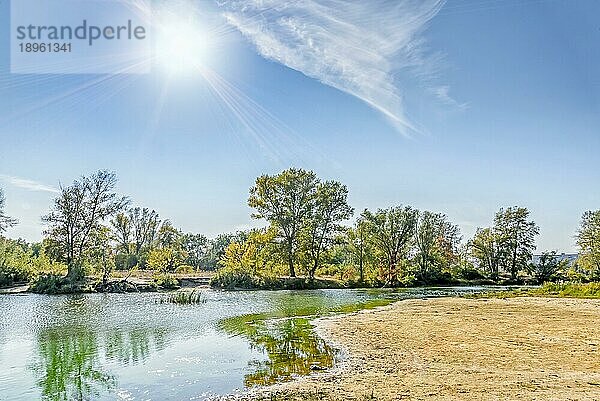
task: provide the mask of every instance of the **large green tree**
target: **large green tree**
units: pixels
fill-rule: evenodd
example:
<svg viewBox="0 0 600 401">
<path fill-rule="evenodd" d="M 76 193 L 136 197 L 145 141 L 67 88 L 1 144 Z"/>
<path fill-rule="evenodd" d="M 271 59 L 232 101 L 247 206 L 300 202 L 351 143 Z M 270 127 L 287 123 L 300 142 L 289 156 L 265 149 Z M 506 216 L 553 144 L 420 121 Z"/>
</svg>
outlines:
<svg viewBox="0 0 600 401">
<path fill-rule="evenodd" d="M 496 280 L 499 278 L 501 259 L 501 249 L 502 238 L 491 228 L 478 228 L 474 238 L 468 243 L 468 248 L 471 255 L 477 262 L 480 269 L 486 272 L 492 280 Z"/>
<path fill-rule="evenodd" d="M 375 213 L 365 210 L 361 216 L 367 227 L 375 248 L 383 258 L 383 261 L 386 267 L 385 280 L 385 285 L 389 285 L 393 286 L 399 284 L 399 269 L 401 261 L 406 259 L 408 250 L 413 243 L 418 213 L 418 211 L 409 206 L 398 206 L 385 209 L 380 209 Z"/>
<path fill-rule="evenodd" d="M 161 224 L 158 213 L 153 210 L 146 208 L 135 207 L 123 212 L 116 214 L 111 221 L 112 234 L 117 246 L 119 253 L 129 259 L 133 260 L 132 265 L 127 267 L 132 267 L 136 265 L 144 268 L 148 254 L 156 242 Z"/>
<path fill-rule="evenodd" d="M 4 233 L 7 229 L 17 224 L 17 220 L 8 216 L 4 214 L 5 200 L 5 196 L 3 191 L 1 187 L 0 189 L 0 234 Z"/>
<path fill-rule="evenodd" d="M 294 278 L 296 274 L 295 265 L 295 259 L 299 244 L 298 237 L 300 233 L 305 227 L 308 217 L 314 212 L 317 188 L 319 181 L 314 172 L 301 169 L 290 168 L 276 175 L 264 175 L 256 179 L 255 185 L 251 188 L 248 202 L 249 206 L 257 210 L 253 218 L 265 219 L 278 229 L 278 234 L 283 243 L 283 249 L 290 276 Z"/>
<path fill-rule="evenodd" d="M 351 217 L 353 213 L 353 209 L 349 206 L 347 201 L 348 191 L 346 186 L 336 181 L 327 181 L 318 184 L 316 189 L 314 207 L 307 217 L 303 233 L 303 243 L 308 259 L 307 271 L 310 278 L 314 278 L 316 270 L 319 266 L 323 252 L 325 252 L 333 242 L 335 235 L 340 233 L 342 230 L 341 222 Z"/>
<path fill-rule="evenodd" d="M 359 282 L 364 282 L 365 278 L 365 272 L 367 263 L 371 260 L 373 255 L 371 243 L 369 240 L 369 234 L 367 225 L 363 219 L 359 218 L 354 225 L 354 226 L 347 229 L 344 238 L 345 245 L 348 252 L 350 253 L 358 271 L 359 277 Z"/>
<path fill-rule="evenodd" d="M 533 252 L 536 247 L 535 242 L 535 238 L 539 233 L 539 229 L 535 222 L 529 220 L 530 211 L 526 208 L 516 206 L 503 209 L 496 213 L 494 221 L 494 230 L 502 240 L 500 244 L 501 265 L 506 272 L 510 273 L 511 279 L 516 279 L 519 271 L 527 269 L 532 258 Z"/>
<path fill-rule="evenodd" d="M 560 278 L 561 274 L 567 269 L 569 263 L 567 259 L 560 260 L 555 250 L 550 252 L 543 252 L 536 263 L 531 263 L 529 267 L 529 271 L 536 279 L 539 284 L 543 283 L 547 281 L 553 281 Z"/>
<path fill-rule="evenodd" d="M 425 211 L 418 214 L 415 233 L 415 242 L 417 253 L 415 260 L 418 268 L 418 276 L 421 281 L 428 282 L 435 279 L 441 272 L 442 268 L 448 267 L 450 262 L 455 258 L 457 248 L 460 242 L 460 236 L 458 227 L 450 223 L 444 214 Z"/>
<path fill-rule="evenodd" d="M 576 238 L 578 248 L 580 252 L 579 261 L 582 266 L 593 278 L 598 279 L 600 278 L 600 210 L 595 211 L 587 211 L 583 214 L 579 229 Z"/>
<path fill-rule="evenodd" d="M 206 268 L 203 265 L 209 250 L 210 243 L 207 237 L 201 234 L 194 234 L 188 233 L 183 236 L 182 241 L 182 246 L 187 255 L 186 263 L 196 269 Z"/>
<path fill-rule="evenodd" d="M 43 221 L 49 226 L 45 232 L 52 246 L 53 255 L 66 263 L 68 267 L 67 278 L 73 281 L 81 280 L 84 275 L 84 262 L 90 248 L 92 238 L 103 226 L 103 222 L 122 210 L 129 203 L 126 198 L 118 196 L 115 192 L 117 179 L 114 173 L 106 171 L 100 171 L 88 177 L 84 176 L 77 180 L 70 186 L 61 188 L 60 194 L 55 200 L 50 213 L 43 217 Z"/>
</svg>

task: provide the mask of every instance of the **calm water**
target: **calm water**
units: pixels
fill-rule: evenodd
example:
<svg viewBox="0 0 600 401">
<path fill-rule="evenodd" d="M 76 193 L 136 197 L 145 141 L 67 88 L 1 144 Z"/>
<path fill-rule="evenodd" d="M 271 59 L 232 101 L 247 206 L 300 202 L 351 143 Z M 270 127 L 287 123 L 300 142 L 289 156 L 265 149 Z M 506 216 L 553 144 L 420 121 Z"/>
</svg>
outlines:
<svg viewBox="0 0 600 401">
<path fill-rule="evenodd" d="M 95 294 L 71 296 L 0 295 L 0 400 L 190 400 L 240 391 L 248 387 L 289 380 L 296 376 L 309 373 L 314 366 L 331 367 L 336 361 L 337 353 L 313 333 L 310 321 L 315 316 L 383 305 L 397 299 L 485 291 L 480 287 L 467 288 L 419 289 L 395 292 L 378 290 L 343 290 L 255 292 L 224 292 L 205 290 L 205 303 L 193 305 L 177 305 L 159 302 L 166 294 Z"/>
</svg>

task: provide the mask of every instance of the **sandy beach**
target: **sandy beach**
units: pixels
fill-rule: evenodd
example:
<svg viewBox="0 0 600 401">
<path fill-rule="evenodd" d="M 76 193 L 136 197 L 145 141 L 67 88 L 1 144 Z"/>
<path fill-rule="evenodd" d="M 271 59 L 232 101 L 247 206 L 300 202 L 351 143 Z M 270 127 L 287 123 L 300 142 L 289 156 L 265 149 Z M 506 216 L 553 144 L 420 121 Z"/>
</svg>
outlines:
<svg viewBox="0 0 600 401">
<path fill-rule="evenodd" d="M 600 300 L 541 298 L 481 299 L 442 298 L 434 299 L 401 301 L 384 308 L 318 320 L 316 326 L 321 335 L 342 349 L 346 355 L 345 361 L 331 371 L 317 374 L 267 389 L 259 397 L 306 400 L 312 399 L 445 400 L 600 400 Z"/>
</svg>

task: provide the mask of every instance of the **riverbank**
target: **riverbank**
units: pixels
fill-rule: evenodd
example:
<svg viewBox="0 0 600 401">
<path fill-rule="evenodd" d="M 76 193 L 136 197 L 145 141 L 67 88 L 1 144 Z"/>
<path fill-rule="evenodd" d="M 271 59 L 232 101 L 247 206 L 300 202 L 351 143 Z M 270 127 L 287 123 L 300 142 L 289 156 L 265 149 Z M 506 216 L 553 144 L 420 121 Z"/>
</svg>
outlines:
<svg viewBox="0 0 600 401">
<path fill-rule="evenodd" d="M 600 300 L 533 298 L 488 299 L 442 298 L 404 301 L 379 309 L 317 320 L 317 329 L 322 336 L 343 349 L 348 356 L 339 368 L 269 388 L 251 396 L 255 398 L 303 400 L 317 399 L 436 400 L 456 399 L 465 400 L 498 399 L 525 400 L 554 400 L 559 399 L 600 400 Z"/>
</svg>

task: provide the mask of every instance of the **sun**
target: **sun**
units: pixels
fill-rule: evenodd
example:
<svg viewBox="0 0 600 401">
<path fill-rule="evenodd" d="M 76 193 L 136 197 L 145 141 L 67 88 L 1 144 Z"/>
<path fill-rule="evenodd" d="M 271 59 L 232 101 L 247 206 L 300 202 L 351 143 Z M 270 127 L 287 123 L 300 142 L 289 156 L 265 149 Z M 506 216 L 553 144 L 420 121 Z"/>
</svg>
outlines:
<svg viewBox="0 0 600 401">
<path fill-rule="evenodd" d="M 155 58 L 158 66 L 170 74 L 180 75 L 198 72 L 201 67 L 208 56 L 208 46 L 207 37 L 200 28 L 198 23 L 177 15 L 168 15 L 159 19 L 156 25 L 155 36 Z"/>
</svg>

